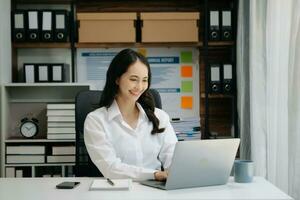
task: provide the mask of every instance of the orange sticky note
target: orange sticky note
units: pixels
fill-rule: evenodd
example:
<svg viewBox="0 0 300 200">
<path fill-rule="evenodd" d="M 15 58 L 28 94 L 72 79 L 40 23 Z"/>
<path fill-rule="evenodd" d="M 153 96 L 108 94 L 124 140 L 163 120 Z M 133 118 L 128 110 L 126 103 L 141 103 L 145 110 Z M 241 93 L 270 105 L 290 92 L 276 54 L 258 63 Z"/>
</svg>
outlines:
<svg viewBox="0 0 300 200">
<path fill-rule="evenodd" d="M 144 48 L 139 48 L 137 51 L 141 54 L 146 57 L 147 55 L 147 50 Z"/>
<path fill-rule="evenodd" d="M 192 66 L 182 66 L 181 69 L 181 77 L 192 77 L 193 73 L 193 71 Z"/>
<path fill-rule="evenodd" d="M 181 108 L 186 109 L 192 109 L 193 107 L 193 97 L 191 96 L 182 96 L 181 99 Z"/>
</svg>

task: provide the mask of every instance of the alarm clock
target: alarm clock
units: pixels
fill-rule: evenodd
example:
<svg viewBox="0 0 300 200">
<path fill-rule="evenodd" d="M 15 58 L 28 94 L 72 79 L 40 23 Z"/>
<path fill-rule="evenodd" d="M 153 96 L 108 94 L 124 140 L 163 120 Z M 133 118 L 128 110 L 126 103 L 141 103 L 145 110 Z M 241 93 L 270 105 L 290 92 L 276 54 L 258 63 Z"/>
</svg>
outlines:
<svg viewBox="0 0 300 200">
<path fill-rule="evenodd" d="M 26 138 L 31 138 L 35 136 L 35 134 L 36 136 L 39 130 L 38 129 L 38 120 L 35 118 L 30 118 L 32 119 L 27 118 L 23 118 L 21 121 L 20 130 L 21 135 L 25 137 Z"/>
</svg>

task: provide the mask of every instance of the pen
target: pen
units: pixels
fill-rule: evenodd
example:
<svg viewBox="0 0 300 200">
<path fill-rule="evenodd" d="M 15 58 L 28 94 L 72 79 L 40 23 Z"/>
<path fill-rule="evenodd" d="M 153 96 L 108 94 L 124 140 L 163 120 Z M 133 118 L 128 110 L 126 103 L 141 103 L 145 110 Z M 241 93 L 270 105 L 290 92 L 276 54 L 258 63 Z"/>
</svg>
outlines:
<svg viewBox="0 0 300 200">
<path fill-rule="evenodd" d="M 107 178 L 107 182 L 112 186 L 114 186 L 114 183 L 111 179 Z"/>
</svg>

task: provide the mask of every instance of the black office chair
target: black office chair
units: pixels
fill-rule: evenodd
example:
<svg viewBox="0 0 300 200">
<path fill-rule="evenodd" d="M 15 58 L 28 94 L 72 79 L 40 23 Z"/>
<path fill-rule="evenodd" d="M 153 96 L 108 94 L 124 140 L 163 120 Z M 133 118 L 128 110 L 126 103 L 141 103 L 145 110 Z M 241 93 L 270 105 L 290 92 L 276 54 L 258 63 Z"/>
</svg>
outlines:
<svg viewBox="0 0 300 200">
<path fill-rule="evenodd" d="M 89 90 L 87 91 L 82 91 L 77 94 L 75 101 L 75 115 L 76 137 L 76 163 L 74 172 L 76 177 L 96 177 L 103 176 L 98 169 L 91 160 L 86 149 L 84 141 L 84 122 L 87 114 L 96 109 L 99 108 L 99 104 L 102 91 L 96 91 Z M 161 99 L 159 93 L 154 89 L 149 89 L 153 97 L 155 102 L 155 106 L 158 108 L 162 108 Z"/>
</svg>

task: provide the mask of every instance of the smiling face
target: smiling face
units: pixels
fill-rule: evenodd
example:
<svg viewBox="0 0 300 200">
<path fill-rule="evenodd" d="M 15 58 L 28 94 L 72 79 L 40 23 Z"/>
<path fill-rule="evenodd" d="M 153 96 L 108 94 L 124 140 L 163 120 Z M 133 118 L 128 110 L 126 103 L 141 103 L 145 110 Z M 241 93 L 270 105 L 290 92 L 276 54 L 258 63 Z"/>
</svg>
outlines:
<svg viewBox="0 0 300 200">
<path fill-rule="evenodd" d="M 136 102 L 144 91 L 148 88 L 148 70 L 147 66 L 138 60 L 136 62 L 129 66 L 127 70 L 120 78 L 116 80 L 116 83 L 119 87 L 118 94 L 117 92 L 118 97 L 124 100 L 129 101 L 127 100 Z"/>
</svg>

